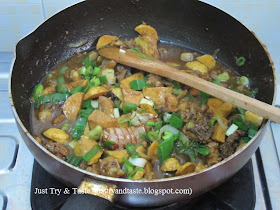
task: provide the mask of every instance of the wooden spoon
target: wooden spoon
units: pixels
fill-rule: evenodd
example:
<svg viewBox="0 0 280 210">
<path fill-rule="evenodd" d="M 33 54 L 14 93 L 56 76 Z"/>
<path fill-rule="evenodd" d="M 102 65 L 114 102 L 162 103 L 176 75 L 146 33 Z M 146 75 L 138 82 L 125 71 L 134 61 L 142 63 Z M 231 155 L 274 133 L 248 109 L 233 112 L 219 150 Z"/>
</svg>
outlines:
<svg viewBox="0 0 280 210">
<path fill-rule="evenodd" d="M 103 48 L 98 51 L 99 54 L 104 57 L 109 59 L 114 60 L 118 63 L 158 75 L 171 79 L 192 87 L 235 105 L 264 117 L 275 122 L 280 123 L 280 109 L 255 99 L 220 86 L 213 83 L 187 73 L 181 71 L 159 60 L 147 57 L 141 53 L 130 51 L 125 50 L 117 48 Z"/>
</svg>

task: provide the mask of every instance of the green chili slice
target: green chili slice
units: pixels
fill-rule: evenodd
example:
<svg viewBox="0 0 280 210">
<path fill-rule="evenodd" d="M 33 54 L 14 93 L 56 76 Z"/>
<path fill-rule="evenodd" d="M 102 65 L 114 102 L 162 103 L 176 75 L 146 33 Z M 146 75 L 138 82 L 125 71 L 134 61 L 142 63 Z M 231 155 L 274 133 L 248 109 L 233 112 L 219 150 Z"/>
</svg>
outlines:
<svg viewBox="0 0 280 210">
<path fill-rule="evenodd" d="M 95 146 L 82 157 L 85 162 L 89 161 L 92 157 L 94 157 L 100 150 L 101 152 L 101 147 L 98 145 Z"/>
</svg>

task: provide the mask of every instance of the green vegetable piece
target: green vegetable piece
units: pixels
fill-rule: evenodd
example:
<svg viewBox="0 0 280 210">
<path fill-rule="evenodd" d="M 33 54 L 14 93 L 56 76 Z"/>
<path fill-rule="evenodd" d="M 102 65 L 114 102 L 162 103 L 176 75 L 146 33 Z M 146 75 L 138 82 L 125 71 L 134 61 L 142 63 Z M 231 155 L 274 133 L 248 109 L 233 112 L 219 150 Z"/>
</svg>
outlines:
<svg viewBox="0 0 280 210">
<path fill-rule="evenodd" d="M 146 124 L 148 126 L 154 126 L 156 124 L 152 121 L 147 121 Z"/>
<path fill-rule="evenodd" d="M 96 109 L 93 108 L 86 108 L 88 109 L 83 109 L 79 110 L 79 113 L 82 118 L 86 118 L 87 119 L 91 113 Z"/>
<path fill-rule="evenodd" d="M 237 107 L 237 108 L 240 113 L 240 114 L 244 115 L 245 114 L 245 110 L 240 107 Z"/>
<path fill-rule="evenodd" d="M 238 57 L 240 58 L 236 59 L 236 65 L 240 67 L 241 66 L 245 64 L 246 60 L 244 57 Z"/>
<path fill-rule="evenodd" d="M 199 95 L 201 99 L 202 99 L 201 104 L 207 104 L 208 100 L 210 97 L 210 95 L 204 92 L 200 91 L 199 90 Z"/>
<path fill-rule="evenodd" d="M 94 76 L 98 75 L 101 69 L 100 67 L 94 67 L 93 72 L 93 73 Z"/>
<path fill-rule="evenodd" d="M 79 166 L 82 160 L 82 157 L 78 157 L 73 154 L 72 154 L 67 158 L 67 162 L 71 164 L 72 165 L 77 166 L 75 167 Z"/>
<path fill-rule="evenodd" d="M 120 88 L 120 84 L 117 84 L 112 87 L 114 88 Z"/>
<path fill-rule="evenodd" d="M 116 144 L 116 142 L 108 140 L 107 140 L 105 141 L 104 141 L 103 145 L 107 148 L 112 150 L 114 145 Z"/>
<path fill-rule="evenodd" d="M 144 59 L 154 61 L 156 59 L 146 57 L 144 54 L 138 54 L 139 57 Z"/>
<path fill-rule="evenodd" d="M 248 143 L 251 139 L 252 138 L 247 137 L 243 137 L 242 140 L 244 143 Z"/>
<path fill-rule="evenodd" d="M 213 127 L 214 127 L 216 120 L 216 118 L 212 117 L 214 118 L 211 118 L 210 122 L 210 126 Z"/>
<path fill-rule="evenodd" d="M 100 151 L 101 151 L 101 147 L 98 145 L 95 146 L 88 152 L 83 156 L 83 159 L 86 163 L 88 161 L 93 157 Z"/>
<path fill-rule="evenodd" d="M 90 62 L 90 57 L 88 57 L 90 56 L 86 57 L 85 61 L 84 59 L 82 63 L 86 68 L 92 65 L 91 60 Z"/>
<path fill-rule="evenodd" d="M 159 133 L 156 131 L 149 131 L 147 134 L 148 140 L 152 141 L 150 142 L 156 141 L 159 137 Z"/>
<path fill-rule="evenodd" d="M 104 75 L 96 77 L 99 79 L 101 84 L 105 84 L 109 82 L 108 81 L 106 75 Z"/>
<path fill-rule="evenodd" d="M 61 130 L 65 131 L 66 133 L 69 129 L 70 125 L 69 123 L 64 123 L 61 128 Z"/>
<path fill-rule="evenodd" d="M 134 80 L 129 83 L 131 88 L 131 89 L 136 90 L 141 90 L 146 87 L 146 83 L 145 79 L 141 78 L 143 79 L 138 79 Z"/>
<path fill-rule="evenodd" d="M 73 139 L 78 140 L 80 140 L 81 136 L 82 136 L 87 122 L 87 118 L 79 118 L 76 122 L 73 128 L 70 133 Z"/>
<path fill-rule="evenodd" d="M 126 157 L 122 157 L 123 162 L 128 166 L 134 167 L 133 166 L 135 165 L 133 164 L 132 163 L 128 161 Z"/>
<path fill-rule="evenodd" d="M 182 93 L 182 89 L 176 89 L 174 87 L 172 93 L 176 95 L 178 95 Z"/>
<path fill-rule="evenodd" d="M 131 158 L 139 158 L 140 157 L 138 153 L 136 152 L 135 147 L 133 144 L 128 144 L 125 146 L 127 151 Z"/>
<path fill-rule="evenodd" d="M 254 88 L 256 89 L 251 90 L 248 95 L 250 97 L 255 98 L 255 97 L 258 92 L 258 88 Z"/>
<path fill-rule="evenodd" d="M 163 163 L 166 159 L 170 158 L 174 147 L 174 141 L 171 137 L 170 139 L 166 140 L 159 144 L 158 149 L 158 156 L 159 160 Z"/>
<path fill-rule="evenodd" d="M 35 86 L 33 94 L 34 102 L 35 109 L 36 107 L 37 109 L 40 104 L 39 103 L 39 97 L 41 96 L 42 92 L 44 89 L 44 88 L 42 84 L 38 84 L 40 85 Z"/>
<path fill-rule="evenodd" d="M 58 77 L 57 81 L 57 85 L 56 90 L 57 88 L 58 93 L 65 93 L 63 94 L 68 93 L 69 93 L 68 89 L 64 86 L 61 85 L 65 83 L 64 77 L 63 79 L 63 76 L 59 76 L 61 77 Z"/>
<path fill-rule="evenodd" d="M 87 100 L 83 102 L 82 108 L 87 108 L 85 109 L 89 108 L 92 108 L 91 104 L 91 100 Z"/>
<path fill-rule="evenodd" d="M 233 117 L 232 121 L 234 124 L 238 126 L 238 128 L 245 131 L 248 130 L 248 126 L 246 125 L 244 119 L 240 116 L 238 116 L 234 118 Z"/>
<path fill-rule="evenodd" d="M 214 80 L 211 82 L 220 86 L 222 85 L 220 81 L 218 80 Z"/>
<path fill-rule="evenodd" d="M 64 75 L 65 73 L 69 68 L 65 66 L 63 66 L 59 71 L 60 76 L 61 75 Z"/>
<path fill-rule="evenodd" d="M 137 107 L 137 105 L 133 103 L 125 103 L 124 106 L 123 110 L 124 114 L 130 113 L 132 111 L 136 111 Z"/>
<path fill-rule="evenodd" d="M 99 78 L 93 77 L 90 81 L 90 83 L 92 83 L 94 87 L 98 86 L 102 83 L 101 82 Z"/>
<path fill-rule="evenodd" d="M 256 134 L 256 133 L 259 131 L 251 128 L 248 130 L 248 136 L 249 138 L 253 138 Z"/>
<path fill-rule="evenodd" d="M 71 95 L 72 93 L 72 95 L 79 92 L 83 92 L 83 87 L 82 86 L 78 86 L 70 92 Z"/>
<path fill-rule="evenodd" d="M 138 48 L 132 48 L 127 50 L 128 51 L 132 51 L 141 53 L 140 49 Z"/>
<path fill-rule="evenodd" d="M 229 80 L 230 78 L 230 77 L 228 72 L 224 72 L 224 73 L 219 74 L 217 78 L 217 80 L 221 82 L 225 82 Z"/>
<path fill-rule="evenodd" d="M 170 125 L 180 130 L 181 128 L 182 130 L 182 128 L 184 121 L 181 117 L 179 117 L 174 113 L 173 113 L 170 118 L 169 123 Z"/>
<path fill-rule="evenodd" d="M 164 123 L 160 120 L 156 122 L 155 125 L 154 129 L 156 130 L 160 130 L 161 126 L 162 128 L 162 123 Z"/>
<path fill-rule="evenodd" d="M 55 103 L 56 102 L 63 102 L 67 100 L 67 99 L 70 95 L 70 94 L 54 93 L 52 94 L 47 94 L 43 95 L 38 98 L 38 107 L 41 104 L 53 102 Z"/>
<path fill-rule="evenodd" d="M 101 135 L 103 131 L 102 127 L 99 125 L 98 124 L 95 128 L 90 131 L 88 135 L 91 139 L 95 140 L 99 140 Z"/>
<path fill-rule="evenodd" d="M 238 79 L 238 83 L 244 86 L 248 86 L 249 84 L 249 80 L 246 76 L 242 76 Z"/>
<path fill-rule="evenodd" d="M 143 168 L 139 167 L 136 168 L 132 171 L 130 172 L 128 177 L 126 178 L 131 179 L 132 179 L 134 174 L 139 171 L 145 170 Z"/>
<path fill-rule="evenodd" d="M 186 97 L 187 97 L 191 99 L 191 100 L 195 100 L 195 97 L 188 93 L 187 92 Z"/>
<path fill-rule="evenodd" d="M 197 152 L 204 156 L 208 155 L 210 152 L 210 151 L 205 145 L 201 145 L 201 146 L 197 148 Z"/>
</svg>

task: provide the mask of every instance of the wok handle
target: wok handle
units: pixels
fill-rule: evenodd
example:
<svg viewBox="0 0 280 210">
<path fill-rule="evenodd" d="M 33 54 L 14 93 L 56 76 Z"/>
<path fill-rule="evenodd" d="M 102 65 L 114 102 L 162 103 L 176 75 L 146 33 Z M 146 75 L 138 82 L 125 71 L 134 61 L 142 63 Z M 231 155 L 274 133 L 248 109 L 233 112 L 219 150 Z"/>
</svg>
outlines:
<svg viewBox="0 0 280 210">
<path fill-rule="evenodd" d="M 105 199 L 111 202 L 112 203 L 114 203 L 115 199 L 115 190 L 117 187 L 117 186 L 113 184 L 95 180 L 88 178 L 84 178 L 80 184 L 78 188 L 78 193 L 85 194 L 89 194 L 97 196 Z"/>
</svg>

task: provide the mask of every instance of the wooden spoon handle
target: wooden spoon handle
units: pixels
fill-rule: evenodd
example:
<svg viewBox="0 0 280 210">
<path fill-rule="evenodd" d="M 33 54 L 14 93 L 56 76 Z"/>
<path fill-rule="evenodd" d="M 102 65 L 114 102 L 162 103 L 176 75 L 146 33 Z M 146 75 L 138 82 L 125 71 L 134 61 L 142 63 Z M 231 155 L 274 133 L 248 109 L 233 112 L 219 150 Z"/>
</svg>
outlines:
<svg viewBox="0 0 280 210">
<path fill-rule="evenodd" d="M 116 48 L 104 48 L 100 49 L 98 53 L 102 56 L 116 61 L 116 62 L 148 72 L 168 78 L 179 82 L 192 87 L 235 105 L 264 117 L 275 122 L 280 123 L 280 109 L 273 106 L 252 98 L 215 84 L 192 75 L 181 71 L 159 60 L 155 59 L 139 57 L 137 53 L 132 51 L 128 51 Z"/>
</svg>

